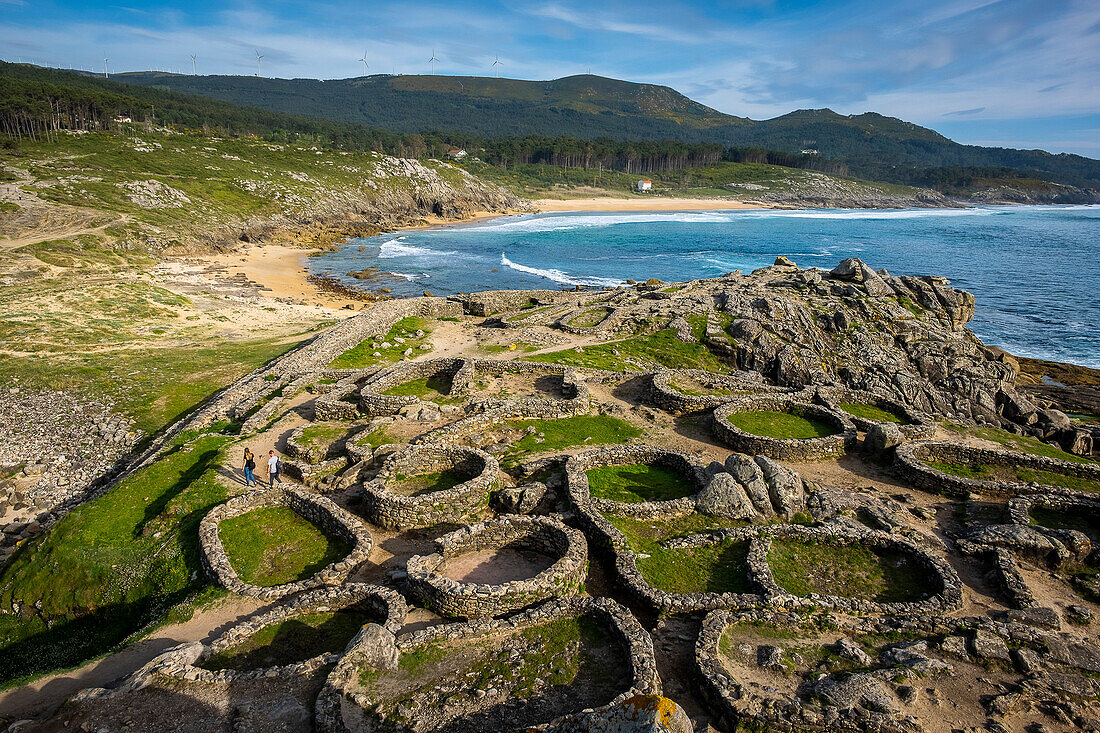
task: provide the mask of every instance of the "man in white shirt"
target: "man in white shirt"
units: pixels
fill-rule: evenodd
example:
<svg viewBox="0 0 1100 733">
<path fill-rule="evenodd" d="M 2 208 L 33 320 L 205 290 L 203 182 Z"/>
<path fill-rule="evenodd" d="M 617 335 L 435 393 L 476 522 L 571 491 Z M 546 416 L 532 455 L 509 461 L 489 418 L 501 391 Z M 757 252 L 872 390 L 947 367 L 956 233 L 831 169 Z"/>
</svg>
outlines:
<svg viewBox="0 0 1100 733">
<path fill-rule="evenodd" d="M 276 482 L 281 484 L 281 480 L 279 476 L 280 470 L 280 461 L 274 450 L 270 450 L 268 459 L 269 483 L 272 488 Z"/>
</svg>

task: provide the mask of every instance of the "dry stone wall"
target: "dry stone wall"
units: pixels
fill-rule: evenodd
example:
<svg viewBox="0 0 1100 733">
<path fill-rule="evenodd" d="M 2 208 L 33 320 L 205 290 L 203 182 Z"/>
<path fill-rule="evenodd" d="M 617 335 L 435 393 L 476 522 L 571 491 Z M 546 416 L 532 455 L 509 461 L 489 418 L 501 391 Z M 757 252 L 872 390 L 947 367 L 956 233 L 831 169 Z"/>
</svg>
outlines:
<svg viewBox="0 0 1100 733">
<path fill-rule="evenodd" d="M 395 452 L 386 457 L 378 477 L 362 486 L 362 506 L 364 514 L 372 523 L 390 529 L 405 529 L 461 521 L 487 507 L 491 488 L 498 478 L 499 464 L 493 457 L 477 449 L 443 444 L 422 443 Z M 397 473 L 409 476 L 448 469 L 466 470 L 471 474 L 471 478 L 451 488 L 415 496 L 401 495 L 387 488 L 387 482 L 396 480 Z"/>
<path fill-rule="evenodd" d="M 352 571 L 369 557 L 373 544 L 373 540 L 366 526 L 354 516 L 327 498 L 293 486 L 278 489 L 255 491 L 234 498 L 212 509 L 200 522 L 199 533 L 203 566 L 215 582 L 234 593 L 267 599 L 276 599 L 321 586 L 337 584 L 345 580 Z M 242 581 L 233 566 L 219 535 L 219 524 L 223 521 L 255 510 L 273 506 L 284 506 L 314 524 L 325 533 L 339 538 L 352 546 L 349 554 L 306 579 L 274 586 L 258 586 Z"/>
<path fill-rule="evenodd" d="M 790 396 L 780 395 L 761 395 L 738 398 L 716 408 L 713 413 L 712 428 L 716 438 L 733 450 L 753 455 L 762 455 L 779 460 L 796 461 L 808 461 L 830 459 L 840 457 L 856 444 L 856 428 L 846 415 L 823 406 L 797 401 Z M 792 414 L 820 421 L 838 431 L 833 435 L 804 439 L 782 439 L 755 435 L 736 426 L 729 419 L 731 415 L 750 411 L 771 411 Z"/>
<path fill-rule="evenodd" d="M 583 585 L 587 572 L 587 546 L 583 535 L 552 517 L 521 517 L 517 516 L 474 524 L 436 539 L 437 553 L 425 556 L 413 556 L 407 563 L 409 593 L 420 602 L 443 616 L 466 618 L 498 615 L 524 608 L 544 600 L 576 595 Z M 465 553 L 504 548 L 514 551 L 532 551 L 554 559 L 553 564 L 533 577 L 492 584 L 457 581 L 440 574 L 448 561 Z"/>
<path fill-rule="evenodd" d="M 973 492 L 1011 497 L 1019 495 L 1039 493 L 1071 496 L 1080 493 L 1068 488 L 1020 481 L 1003 481 L 966 478 L 949 474 L 932 467 L 929 462 L 957 464 L 964 466 L 981 465 L 995 467 L 1021 468 L 1062 474 L 1100 482 L 1100 464 L 1066 461 L 1027 453 L 980 448 L 959 442 L 941 441 L 911 442 L 898 447 L 895 454 L 895 471 L 908 483 L 918 488 L 935 493 L 964 497 Z"/>
</svg>

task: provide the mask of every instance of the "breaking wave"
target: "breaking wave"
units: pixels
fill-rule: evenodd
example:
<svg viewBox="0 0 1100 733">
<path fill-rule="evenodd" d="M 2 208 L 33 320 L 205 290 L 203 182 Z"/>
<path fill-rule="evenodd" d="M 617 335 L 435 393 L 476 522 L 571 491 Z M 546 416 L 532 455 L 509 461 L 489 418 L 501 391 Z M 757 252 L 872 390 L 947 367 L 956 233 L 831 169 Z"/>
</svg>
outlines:
<svg viewBox="0 0 1100 733">
<path fill-rule="evenodd" d="M 622 280 L 598 277 L 573 277 L 557 269 L 543 269 L 526 266 L 512 262 L 502 252 L 500 265 L 524 273 L 549 279 L 555 282 L 568 285 L 605 286 L 616 286 L 624 284 Z"/>
</svg>

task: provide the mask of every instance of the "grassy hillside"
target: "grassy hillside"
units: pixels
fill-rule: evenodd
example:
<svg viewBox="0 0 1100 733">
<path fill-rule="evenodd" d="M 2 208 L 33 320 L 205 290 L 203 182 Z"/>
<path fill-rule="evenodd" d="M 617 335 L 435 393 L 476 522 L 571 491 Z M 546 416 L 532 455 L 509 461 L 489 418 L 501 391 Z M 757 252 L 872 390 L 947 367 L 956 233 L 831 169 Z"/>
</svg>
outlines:
<svg viewBox="0 0 1100 733">
<path fill-rule="evenodd" d="M 1073 185 L 1100 187 L 1100 161 L 1073 155 L 961 145 L 918 125 L 873 113 L 847 116 L 828 110 L 800 110 L 770 120 L 756 121 L 717 112 L 666 87 L 634 83 L 586 75 L 544 82 L 474 77 L 377 75 L 343 80 L 273 79 L 250 77 L 201 77 L 143 72 L 122 76 L 131 83 L 190 93 L 290 113 L 316 115 L 347 122 L 360 122 L 402 133 L 441 131 L 494 137 L 504 135 L 568 135 L 589 140 L 604 136 L 620 140 L 676 140 L 686 142 L 716 142 L 728 147 L 753 146 L 788 152 L 814 147 L 824 157 L 842 160 L 860 177 L 905 182 L 921 168 L 949 166 L 999 166 L 1042 173 L 1053 180 Z"/>
<path fill-rule="evenodd" d="M 341 227 L 380 226 L 401 212 L 416 217 L 416 200 L 432 201 L 425 187 L 446 191 L 445 183 L 459 196 L 471 185 L 465 173 L 447 165 L 430 161 L 412 169 L 377 153 L 337 151 L 305 143 L 276 143 L 250 138 L 175 132 L 134 123 L 109 133 L 62 132 L 0 150 L 0 169 L 8 183 L 0 183 L 0 363 L 0 383 L 28 388 L 73 389 L 86 395 L 109 397 L 142 431 L 155 432 L 219 388 L 298 343 L 333 315 L 321 311 L 256 305 L 223 293 L 192 288 L 181 291 L 172 278 L 156 269 L 164 251 L 201 252 L 213 245 L 236 247 L 243 231 L 290 240 L 329 231 L 318 227 L 331 216 Z M 365 219 L 340 220 L 347 209 Z"/>
<path fill-rule="evenodd" d="M 652 195 L 680 197 L 730 197 L 756 200 L 767 199 L 773 196 L 802 196 L 808 200 L 816 196 L 824 196 L 829 191 L 851 197 L 898 196 L 916 197 L 921 192 L 911 187 L 828 175 L 818 172 L 765 164 L 724 162 L 710 166 L 645 174 L 654 184 Z M 591 196 L 596 189 L 614 195 L 630 194 L 639 176 L 616 171 L 597 170 L 537 164 L 521 165 L 505 168 L 472 161 L 462 166 L 483 179 L 508 188 L 518 195 L 532 198 L 551 197 L 565 198 Z"/>
</svg>

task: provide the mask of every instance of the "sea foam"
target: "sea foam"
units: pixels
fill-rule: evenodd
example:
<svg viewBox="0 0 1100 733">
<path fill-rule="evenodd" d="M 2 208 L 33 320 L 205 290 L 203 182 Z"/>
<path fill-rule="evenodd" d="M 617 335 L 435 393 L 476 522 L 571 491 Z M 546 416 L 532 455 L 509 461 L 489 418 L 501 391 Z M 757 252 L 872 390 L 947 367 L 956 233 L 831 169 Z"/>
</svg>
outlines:
<svg viewBox="0 0 1100 733">
<path fill-rule="evenodd" d="M 549 279 L 562 284 L 592 286 L 617 286 L 625 283 L 621 280 L 609 278 L 583 276 L 579 277 L 571 276 L 560 270 L 551 268 L 545 269 L 535 268 L 512 262 L 502 252 L 500 265 L 524 273 Z"/>
</svg>

